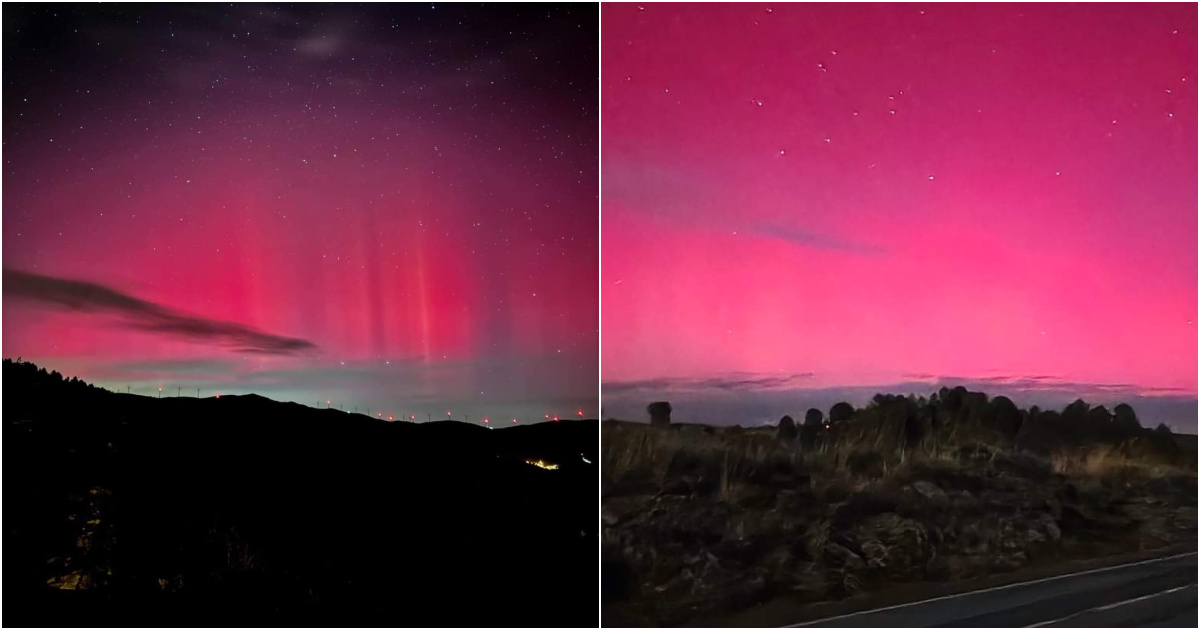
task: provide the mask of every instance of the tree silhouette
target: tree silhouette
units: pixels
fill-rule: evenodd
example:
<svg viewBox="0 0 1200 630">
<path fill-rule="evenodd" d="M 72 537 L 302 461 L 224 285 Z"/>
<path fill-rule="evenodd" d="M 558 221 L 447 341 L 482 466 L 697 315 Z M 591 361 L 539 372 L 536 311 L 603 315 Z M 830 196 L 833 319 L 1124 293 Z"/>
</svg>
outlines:
<svg viewBox="0 0 1200 630">
<path fill-rule="evenodd" d="M 790 441 L 795 440 L 797 436 L 797 430 L 795 422 L 790 415 L 784 415 L 779 422 L 778 427 L 778 436 L 781 440 Z"/>
</svg>

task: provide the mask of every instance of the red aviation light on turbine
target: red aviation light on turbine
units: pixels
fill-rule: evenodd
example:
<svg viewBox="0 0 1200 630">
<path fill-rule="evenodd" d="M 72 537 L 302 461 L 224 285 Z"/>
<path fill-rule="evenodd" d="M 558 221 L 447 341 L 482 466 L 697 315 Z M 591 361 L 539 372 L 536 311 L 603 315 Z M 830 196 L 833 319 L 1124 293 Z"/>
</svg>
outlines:
<svg viewBox="0 0 1200 630">
<path fill-rule="evenodd" d="M 393 414 L 389 414 L 388 416 L 388 420 L 390 421 L 394 421 L 394 416 Z"/>
<path fill-rule="evenodd" d="M 578 409 L 576 413 L 580 418 L 583 418 L 584 416 L 584 412 L 582 409 Z"/>
<path fill-rule="evenodd" d="M 512 417 L 512 421 L 514 424 L 518 424 L 518 419 L 514 417 L 513 419 Z"/>
<path fill-rule="evenodd" d="M 410 419 L 411 421 L 415 421 L 415 414 L 410 414 Z"/>
<path fill-rule="evenodd" d="M 560 420 L 558 416 L 556 415 L 551 419 L 555 422 L 559 422 Z"/>
</svg>

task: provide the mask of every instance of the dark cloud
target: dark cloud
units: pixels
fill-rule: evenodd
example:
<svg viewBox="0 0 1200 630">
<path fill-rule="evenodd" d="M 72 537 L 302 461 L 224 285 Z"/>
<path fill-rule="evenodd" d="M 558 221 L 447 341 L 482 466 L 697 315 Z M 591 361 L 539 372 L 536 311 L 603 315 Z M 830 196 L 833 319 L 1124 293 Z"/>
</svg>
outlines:
<svg viewBox="0 0 1200 630">
<path fill-rule="evenodd" d="M 881 255 L 886 253 L 885 249 L 870 243 L 844 238 L 831 234 L 817 232 L 780 224 L 765 224 L 752 230 L 752 234 L 781 240 L 806 247 L 844 252 L 863 255 Z"/>
<path fill-rule="evenodd" d="M 980 377 L 946 376 L 907 374 L 903 377 L 932 381 L 928 384 L 936 388 L 962 385 L 968 388 L 979 388 L 985 391 L 998 388 L 1009 391 L 1058 393 L 1088 399 L 1092 397 L 1102 397 L 1111 395 L 1148 396 L 1171 394 L 1185 395 L 1190 393 L 1190 389 L 1177 387 L 1148 387 L 1130 383 L 1105 383 L 1069 381 L 1056 376 L 1040 375 L 1000 375 Z"/>
<path fill-rule="evenodd" d="M 633 209 L 644 216 L 672 226 L 682 222 L 691 227 L 703 227 L 723 233 L 738 232 L 746 235 L 780 240 L 800 247 L 868 256 L 886 255 L 888 251 L 880 245 L 814 229 L 811 225 L 772 220 L 755 219 L 753 215 L 728 210 L 736 201 L 726 199 L 713 183 L 721 178 L 720 173 L 683 165 L 662 165 L 645 162 L 628 162 L 617 159 L 605 165 L 602 197 L 606 203 L 614 203 Z M 803 218 L 803 210 L 789 213 Z"/>
<path fill-rule="evenodd" d="M 604 382 L 603 389 L 606 394 L 640 391 L 648 392 L 691 391 L 752 391 L 765 390 L 795 386 L 804 380 L 812 378 L 813 373 L 799 373 L 780 375 L 763 375 L 748 373 L 736 372 L 716 377 L 698 379 L 692 378 L 660 378 L 634 381 Z"/>
<path fill-rule="evenodd" d="M 3 272 L 3 295 L 9 299 L 21 299 L 55 307 L 90 313 L 106 313 L 121 316 L 128 327 L 153 333 L 199 343 L 208 343 L 231 347 L 240 352 L 275 355 L 290 355 L 317 348 L 311 341 L 267 333 L 240 324 L 191 316 L 173 311 L 163 306 L 133 297 L 96 283 L 58 278 L 5 268 Z"/>
</svg>

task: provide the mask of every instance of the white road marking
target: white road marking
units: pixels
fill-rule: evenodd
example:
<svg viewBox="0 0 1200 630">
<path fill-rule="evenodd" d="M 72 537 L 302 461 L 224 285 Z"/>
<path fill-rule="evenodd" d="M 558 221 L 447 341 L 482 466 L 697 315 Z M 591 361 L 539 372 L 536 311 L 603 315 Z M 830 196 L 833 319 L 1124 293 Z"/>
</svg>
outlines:
<svg viewBox="0 0 1200 630">
<path fill-rule="evenodd" d="M 1017 587 L 1047 582 L 1072 577 L 1098 573 L 1196 555 L 1198 551 L 1179 554 L 1130 563 L 1060 575 L 1028 581 L 987 588 L 961 593 L 931 598 L 923 600 L 839 615 L 811 621 L 783 626 L 788 628 L 797 627 L 803 627 L 835 620 L 920 605 L 932 602 L 953 599 L 976 594 L 1009 589 Z"/>
<path fill-rule="evenodd" d="M 1066 620 L 1086 613 L 1104 611 L 1140 601 L 1180 591 L 1195 586 L 1198 584 L 1194 582 L 1186 585 L 1169 589 L 1159 592 L 1130 599 L 1098 607 L 1087 609 L 1053 620 L 1041 622 L 1027 626 L 1027 628 L 1041 627 L 1046 626 Z"/>
</svg>

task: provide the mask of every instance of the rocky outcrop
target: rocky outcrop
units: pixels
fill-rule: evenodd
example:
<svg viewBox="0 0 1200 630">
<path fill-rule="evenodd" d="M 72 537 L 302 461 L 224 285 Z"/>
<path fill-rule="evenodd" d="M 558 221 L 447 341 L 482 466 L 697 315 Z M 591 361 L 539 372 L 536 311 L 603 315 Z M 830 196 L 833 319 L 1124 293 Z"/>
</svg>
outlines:
<svg viewBox="0 0 1200 630">
<path fill-rule="evenodd" d="M 660 471 L 640 490 L 612 467 L 602 472 L 603 537 L 626 578 L 621 595 L 606 596 L 605 617 L 632 624 L 679 625 L 752 606 L 780 594 L 802 602 L 835 599 L 909 582 L 958 580 L 1018 570 L 1048 558 L 1150 549 L 1196 538 L 1196 476 L 1186 469 L 1166 476 L 1127 480 L 1123 477 L 1079 477 L 1056 473 L 1046 459 L 978 445 L 947 451 L 948 457 L 900 461 L 876 453 L 846 454 L 809 449 L 798 441 L 780 440 L 780 427 L 709 433 L 651 432 L 645 425 L 605 426 L 602 440 L 607 450 L 628 441 L 653 454 Z M 646 446 L 647 433 L 661 441 L 657 446 Z"/>
</svg>

